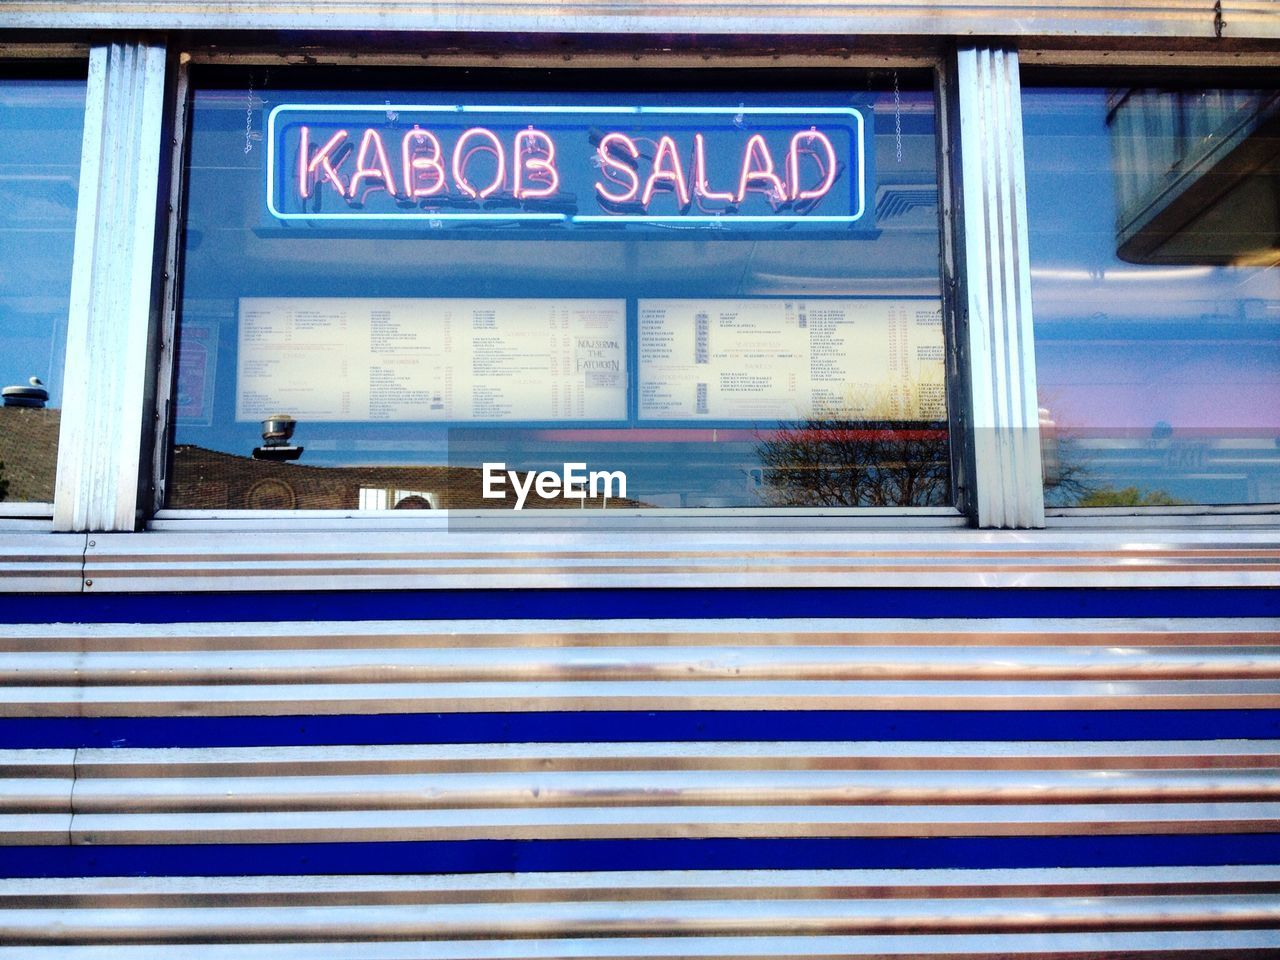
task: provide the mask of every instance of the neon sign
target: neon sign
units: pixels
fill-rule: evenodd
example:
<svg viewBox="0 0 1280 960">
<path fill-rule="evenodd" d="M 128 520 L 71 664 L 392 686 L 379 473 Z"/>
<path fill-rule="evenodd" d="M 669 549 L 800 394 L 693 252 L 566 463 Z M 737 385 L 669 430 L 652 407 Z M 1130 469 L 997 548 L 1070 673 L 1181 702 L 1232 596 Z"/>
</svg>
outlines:
<svg viewBox="0 0 1280 960">
<path fill-rule="evenodd" d="M 584 106 L 281 104 L 269 113 L 266 182 L 267 211 L 276 221 L 342 221 L 533 222 L 592 225 L 723 226 L 820 225 L 827 229 L 864 228 L 868 178 L 864 111 L 854 107 Z"/>
</svg>

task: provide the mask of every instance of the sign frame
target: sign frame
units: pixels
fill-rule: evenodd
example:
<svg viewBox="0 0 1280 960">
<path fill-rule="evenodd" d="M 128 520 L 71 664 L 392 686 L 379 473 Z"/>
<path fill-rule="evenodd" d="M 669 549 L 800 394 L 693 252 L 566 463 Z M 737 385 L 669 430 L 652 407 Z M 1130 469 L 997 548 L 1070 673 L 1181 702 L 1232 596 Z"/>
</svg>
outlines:
<svg viewBox="0 0 1280 960">
<path fill-rule="evenodd" d="M 281 222 L 429 221 L 456 222 L 530 222 L 595 225 L 632 223 L 729 225 L 751 223 L 854 225 L 866 214 L 866 166 L 865 119 L 858 107 L 683 106 L 637 105 L 626 106 L 570 105 L 386 104 L 329 104 L 283 103 L 272 108 L 267 119 L 266 154 L 266 207 L 271 216 Z M 836 116 L 852 118 L 856 132 L 857 176 L 854 211 L 849 215 L 673 214 L 586 214 L 514 212 L 491 213 L 406 211 L 402 212 L 281 212 L 276 205 L 276 128 L 280 114 L 291 111 L 313 113 L 435 113 L 455 116 L 492 114 L 505 115 L 525 113 L 619 115 Z"/>
</svg>

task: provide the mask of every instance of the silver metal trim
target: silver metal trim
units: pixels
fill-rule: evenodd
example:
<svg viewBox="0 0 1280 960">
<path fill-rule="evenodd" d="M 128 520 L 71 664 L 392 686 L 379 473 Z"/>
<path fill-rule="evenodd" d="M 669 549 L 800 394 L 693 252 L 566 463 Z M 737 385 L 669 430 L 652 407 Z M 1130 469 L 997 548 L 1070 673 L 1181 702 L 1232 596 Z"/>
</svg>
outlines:
<svg viewBox="0 0 1280 960">
<path fill-rule="evenodd" d="M 1016 3 L 1000 0 L 900 4 L 873 0 L 837 0 L 799 5 L 759 0 L 738 4 L 639 4 L 622 0 L 571 0 L 551 10 L 531 0 L 439 4 L 428 10 L 413 0 L 378 0 L 361 5 L 337 4 L 323 0 L 229 0 L 213 5 L 197 0 L 158 0 L 141 6 L 128 0 L 109 0 L 88 4 L 74 0 L 9 0 L 0 11 L 0 28 L 92 29 L 358 31 L 362 30 L 524 34 L 551 33 L 619 35 L 798 35 L 843 36 L 855 31 L 860 35 L 1054 36 L 1132 39 L 1136 37 L 1215 39 L 1214 5 L 1188 0 L 1099 4 L 1088 0 L 1060 0 L 1056 3 Z M 1228 0 L 1223 4 L 1222 35 L 1228 38 L 1276 38 L 1280 32 L 1271 4 L 1260 0 Z"/>
<path fill-rule="evenodd" d="M 137 520 L 141 448 L 144 432 L 151 339 L 157 201 L 165 107 L 166 50 L 157 44 L 117 42 L 94 47 L 90 53 L 84 137 L 67 342 L 64 401 L 55 491 L 54 528 L 59 531 L 133 530 Z"/>
<path fill-rule="evenodd" d="M 13 502 L 5 501 L 0 503 L 0 514 L 3 519 L 19 518 L 23 519 L 30 518 L 52 518 L 53 512 L 53 504 L 44 502 Z"/>
<path fill-rule="evenodd" d="M 962 254 L 961 305 L 968 335 L 966 351 L 974 467 L 972 495 L 978 527 L 1043 528 L 1044 518 L 1033 339 L 1018 57 L 1013 50 L 967 47 L 957 51 L 955 77 L 959 139 L 959 210 Z"/>
<path fill-rule="evenodd" d="M 169 190 L 166 215 L 167 223 L 157 366 L 155 372 L 155 427 L 153 448 L 151 452 L 151 501 L 147 514 L 154 514 L 165 502 L 167 468 L 171 451 L 171 407 L 177 357 L 178 316 L 180 308 L 180 279 L 182 275 L 182 239 L 184 235 L 182 220 L 186 185 L 185 163 L 189 102 L 189 55 L 180 53 L 176 67 L 171 150 L 169 154 Z"/>
<path fill-rule="evenodd" d="M 76 625 L 50 624 L 14 625 L 0 643 L 6 669 L 0 672 L 0 716 L 208 716 L 483 711 L 753 709 L 1215 709 L 1275 707 L 1280 701 L 1279 620 L 1254 618 L 1221 623 L 1203 620 L 1016 621 L 916 620 L 787 620 L 431 621 Z M 815 749 L 837 767 L 876 767 L 865 745 L 789 745 L 785 752 L 802 765 Z M 444 760 L 452 748 L 357 748 L 370 764 Z M 1153 745 L 1148 752 L 1184 751 L 1186 769 L 1229 745 Z M 1030 747 L 1031 764 L 1064 769 L 1069 749 Z M 133 763 L 142 755 L 116 751 L 105 757 L 82 751 L 88 778 L 99 759 L 109 766 Z M 932 744 L 898 750 L 902 756 L 962 756 L 964 748 Z M 187 751 L 181 755 L 201 764 L 220 757 L 241 765 L 252 753 Z M 648 745 L 644 755 L 662 758 L 659 769 L 683 769 L 668 746 Z M 283 774 L 282 764 L 301 762 L 297 752 L 275 750 L 266 772 Z M 629 748 L 585 746 L 577 757 L 624 756 Z M 318 751 L 331 773 L 357 756 Z M 462 754 L 497 762 L 502 751 L 465 746 Z M 505 759 L 539 755 L 545 747 L 508 748 Z M 1100 745 L 1090 755 L 1125 756 L 1126 746 Z M 1259 757 L 1275 752 L 1272 743 L 1249 743 L 1244 748 Z M 992 748 L 982 767 L 1001 767 L 1002 749 Z M 706 752 L 696 745 L 677 749 L 688 760 Z M 728 758 L 750 748 L 726 747 L 712 752 Z M 1227 769 L 1241 764 L 1223 761 L 1208 766 Z M 165 768 L 176 776 L 182 760 Z"/>
</svg>

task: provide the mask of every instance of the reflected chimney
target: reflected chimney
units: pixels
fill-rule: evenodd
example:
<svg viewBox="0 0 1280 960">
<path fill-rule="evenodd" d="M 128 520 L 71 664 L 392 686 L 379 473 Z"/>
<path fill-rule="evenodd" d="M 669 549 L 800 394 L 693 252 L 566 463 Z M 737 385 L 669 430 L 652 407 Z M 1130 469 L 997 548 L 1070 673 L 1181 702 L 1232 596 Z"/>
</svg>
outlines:
<svg viewBox="0 0 1280 960">
<path fill-rule="evenodd" d="M 27 385 L 15 385 L 4 387 L 0 392 L 3 397 L 3 406 L 10 407 L 44 408 L 49 398 L 48 390 L 38 377 L 30 377 Z"/>
<path fill-rule="evenodd" d="M 282 462 L 297 460 L 303 452 L 304 447 L 292 445 L 290 441 L 296 428 L 297 422 L 294 418 L 286 414 L 273 414 L 262 421 L 262 429 L 263 445 L 253 449 L 253 459 Z"/>
</svg>

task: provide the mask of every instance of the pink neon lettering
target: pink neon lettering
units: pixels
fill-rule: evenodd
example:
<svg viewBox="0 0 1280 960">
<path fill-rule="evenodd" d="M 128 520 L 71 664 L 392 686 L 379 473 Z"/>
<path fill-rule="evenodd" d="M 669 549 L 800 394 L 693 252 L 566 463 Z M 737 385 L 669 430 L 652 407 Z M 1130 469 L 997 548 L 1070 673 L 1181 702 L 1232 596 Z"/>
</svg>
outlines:
<svg viewBox="0 0 1280 960">
<path fill-rule="evenodd" d="M 306 126 L 302 126 L 300 132 L 299 157 L 299 194 L 304 199 L 311 197 L 314 176 L 319 169 L 322 175 L 315 180 L 316 184 L 328 179 L 340 193 L 345 196 L 346 190 L 344 183 L 330 161 L 330 157 L 336 149 L 348 137 L 347 130 L 339 130 L 312 156 L 308 159 L 310 152 L 310 129 Z"/>
<path fill-rule="evenodd" d="M 442 161 L 442 150 L 438 138 L 429 131 L 415 127 L 406 133 L 402 141 L 402 169 L 406 195 L 413 200 L 434 195 L 446 188 L 446 174 Z M 414 151 L 414 141 L 426 141 L 430 144 L 432 153 L 428 156 Z M 419 178 L 428 174 L 432 175 L 435 180 L 428 186 L 420 185 Z"/>
<path fill-rule="evenodd" d="M 615 132 L 605 135 L 598 143 L 597 154 L 604 174 L 614 185 L 624 186 L 608 172 L 614 170 L 621 172 L 630 180 L 630 187 L 627 193 L 620 195 L 612 193 L 601 183 L 596 183 L 595 188 L 602 198 L 614 203 L 627 203 L 635 200 L 640 188 L 639 178 L 633 167 L 609 155 L 609 147 L 615 143 L 620 143 L 629 153 L 633 160 L 639 158 L 639 151 L 634 141 L 622 133 Z"/>
<path fill-rule="evenodd" d="M 554 195 L 559 187 L 559 177 L 555 164 L 555 143 L 549 135 L 532 127 L 516 132 L 514 140 L 515 171 L 512 195 L 517 198 L 537 199 Z M 523 181 L 526 171 L 530 174 L 530 181 L 541 181 L 543 186 L 535 188 L 524 187 Z M 531 143 L 540 139 L 545 150 L 545 157 L 535 153 Z M 531 142 L 526 156 L 525 141 Z"/>
<path fill-rule="evenodd" d="M 375 129 L 369 128 L 364 133 L 357 155 L 356 168 L 349 185 L 348 196 L 355 199 L 361 180 L 368 178 L 379 178 L 389 194 L 395 196 L 397 192 L 385 147 L 382 138 Z M 369 166 L 370 150 L 375 154 L 377 166 Z"/>
<path fill-rule="evenodd" d="M 695 176 L 694 189 L 695 193 L 707 199 L 730 201 L 734 201 L 734 195 L 730 192 L 712 191 L 707 181 L 705 142 L 702 133 L 696 133 L 694 139 L 694 154 Z"/>
<path fill-rule="evenodd" d="M 829 138 L 815 129 L 796 133 L 792 138 L 788 154 L 788 177 L 790 184 L 790 199 L 795 200 L 815 199 L 825 195 L 831 188 L 835 180 L 837 169 L 836 151 Z M 800 190 L 800 142 L 806 140 L 810 142 L 817 141 L 822 147 L 826 155 L 825 175 L 823 181 L 816 187 L 806 190 Z M 822 169 L 822 161 L 817 158 L 817 154 L 810 148 L 804 151 L 815 157 Z"/>
<path fill-rule="evenodd" d="M 785 185 L 776 173 L 774 163 L 764 138 L 761 134 L 754 134 L 748 141 L 744 155 L 736 202 L 741 203 L 745 198 L 749 183 L 756 180 L 764 181 L 771 188 L 765 191 L 770 197 L 780 200 L 786 197 Z M 761 162 L 760 166 L 752 166 L 757 157 Z"/>
<path fill-rule="evenodd" d="M 452 169 L 454 181 L 463 193 L 473 198 L 484 199 L 500 188 L 505 180 L 505 152 L 500 140 L 493 132 L 485 128 L 474 127 L 463 132 L 455 145 L 452 157 Z M 465 167 L 473 153 L 490 149 L 497 161 L 497 167 L 494 179 L 487 187 L 478 191 L 465 177 Z M 474 137 L 488 138 L 492 146 L 479 146 L 476 151 L 467 152 L 463 149 L 467 141 Z"/>
<path fill-rule="evenodd" d="M 674 140 L 669 136 L 664 135 L 660 138 L 651 173 L 646 183 L 641 202 L 647 209 L 659 180 L 666 181 L 673 186 L 682 206 L 687 206 L 690 200 L 688 187 Z M 670 170 L 663 167 L 663 159 L 669 156 L 671 165 Z"/>
</svg>

